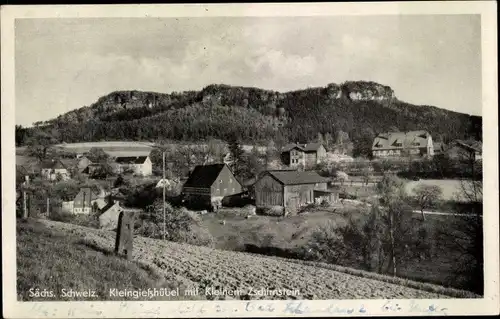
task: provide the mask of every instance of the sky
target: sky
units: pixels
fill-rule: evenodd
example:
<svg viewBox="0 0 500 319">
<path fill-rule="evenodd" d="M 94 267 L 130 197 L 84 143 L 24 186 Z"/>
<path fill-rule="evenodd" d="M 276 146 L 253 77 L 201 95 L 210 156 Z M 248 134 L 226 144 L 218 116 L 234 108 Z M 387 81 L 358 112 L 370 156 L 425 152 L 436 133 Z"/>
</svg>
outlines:
<svg viewBox="0 0 500 319">
<path fill-rule="evenodd" d="M 388 16 L 255 17 L 138 18 L 84 18 L 16 19 L 15 29 L 16 124 L 30 126 L 33 122 L 47 120 L 74 109 L 90 105 L 100 97 L 117 90 L 142 90 L 169 93 L 173 91 L 198 90 L 212 83 L 257 87 L 281 92 L 357 80 L 373 81 L 393 87 L 397 99 L 420 105 L 428 105 L 481 116 L 481 28 L 479 15 L 394 15 Z"/>
</svg>

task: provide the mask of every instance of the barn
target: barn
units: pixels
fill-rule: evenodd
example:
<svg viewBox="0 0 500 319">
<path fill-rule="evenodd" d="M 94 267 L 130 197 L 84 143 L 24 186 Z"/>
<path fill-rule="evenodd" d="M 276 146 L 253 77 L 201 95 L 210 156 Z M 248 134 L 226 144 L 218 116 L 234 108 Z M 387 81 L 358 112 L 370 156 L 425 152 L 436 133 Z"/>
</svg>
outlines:
<svg viewBox="0 0 500 319">
<path fill-rule="evenodd" d="M 209 208 L 220 206 L 223 198 L 233 195 L 242 193 L 242 187 L 241 185 L 227 165 L 223 164 L 213 164 L 209 165 L 202 165 L 196 166 L 183 186 L 182 192 L 186 203 L 193 208 L 200 208 L 204 207 Z"/>
<path fill-rule="evenodd" d="M 318 203 L 325 200 L 331 203 L 338 201 L 338 191 L 329 190 L 327 186 L 329 179 L 323 177 L 313 171 L 304 171 L 279 170 L 275 171 L 268 171 L 262 174 L 254 186 L 255 194 L 256 207 L 260 210 L 273 207 L 281 207 L 285 212 L 296 213 L 301 207 L 314 202 Z"/>
</svg>

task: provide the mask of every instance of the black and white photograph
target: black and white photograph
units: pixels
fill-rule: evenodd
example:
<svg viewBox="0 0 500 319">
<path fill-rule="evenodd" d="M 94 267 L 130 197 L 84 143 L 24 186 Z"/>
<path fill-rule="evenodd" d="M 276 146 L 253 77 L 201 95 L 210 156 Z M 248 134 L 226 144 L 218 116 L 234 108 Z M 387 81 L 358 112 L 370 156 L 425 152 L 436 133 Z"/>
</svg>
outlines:
<svg viewBox="0 0 500 319">
<path fill-rule="evenodd" d="M 9 318 L 158 317 L 221 317 L 499 314 L 498 256 L 498 163 L 496 2 L 447 3 L 239 4 L 68 6 L 2 6 L 2 245 L 4 301 L 4 315 Z"/>
</svg>

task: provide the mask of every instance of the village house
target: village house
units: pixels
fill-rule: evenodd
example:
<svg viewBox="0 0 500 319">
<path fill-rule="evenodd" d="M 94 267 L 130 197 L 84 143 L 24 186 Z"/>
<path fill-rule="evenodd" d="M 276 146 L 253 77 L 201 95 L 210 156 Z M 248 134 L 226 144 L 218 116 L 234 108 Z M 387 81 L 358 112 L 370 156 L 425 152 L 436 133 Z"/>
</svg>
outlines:
<svg viewBox="0 0 500 319">
<path fill-rule="evenodd" d="M 92 162 L 86 156 L 82 156 L 78 158 L 77 167 L 78 171 L 81 173 L 85 171 L 90 164 L 92 164 Z"/>
<path fill-rule="evenodd" d="M 276 170 L 263 173 L 254 185 L 255 195 L 255 204 L 258 209 L 263 209 L 275 207 L 280 207 L 284 212 L 296 213 L 301 207 L 310 203 L 320 203 L 324 200 L 330 203 L 338 202 L 338 191 L 329 190 L 327 186 L 329 179 L 321 176 L 313 171 Z"/>
<path fill-rule="evenodd" d="M 427 131 L 420 131 L 397 132 L 381 133 L 375 138 L 372 145 L 372 155 L 375 157 L 398 157 L 414 155 L 417 156 L 434 156 L 434 147 L 431 135 Z"/>
<path fill-rule="evenodd" d="M 227 165 L 223 164 L 213 164 L 209 165 L 202 165 L 196 166 L 189 176 L 188 180 L 184 184 L 182 190 L 185 202 L 190 205 L 211 208 L 220 206 L 223 198 L 227 196 L 238 194 L 242 192 L 242 186 Z"/>
<path fill-rule="evenodd" d="M 126 172 L 130 172 L 136 175 L 143 176 L 148 176 L 152 175 L 152 163 L 149 156 L 118 156 L 114 158 L 115 168 L 115 172 L 119 174 Z"/>
<path fill-rule="evenodd" d="M 143 211 L 140 209 L 126 207 L 122 207 L 120 203 L 111 201 L 102 209 L 100 214 L 98 218 L 99 220 L 99 228 L 106 230 L 113 230 L 117 229 L 119 216 L 121 212 L 130 212 L 139 213 Z"/>
<path fill-rule="evenodd" d="M 62 180 L 66 180 L 70 178 L 70 175 L 65 165 L 59 160 L 48 160 L 50 161 L 46 161 L 42 162 L 41 167 L 41 174 L 42 178 L 49 180 L 54 181 L 58 179 L 58 177 L 62 179 Z"/>
<path fill-rule="evenodd" d="M 321 143 L 317 143 L 301 144 L 293 143 L 295 144 L 289 144 L 284 147 L 281 153 L 281 157 L 284 164 L 292 168 L 297 168 L 301 166 L 307 170 L 312 169 L 318 164 L 325 160 L 327 153 L 325 147 Z"/>
<path fill-rule="evenodd" d="M 101 188 L 100 194 L 96 194 L 90 187 L 82 187 L 79 192 L 75 197 L 73 201 L 72 208 L 73 214 L 89 214 L 92 212 L 97 212 L 102 209 L 107 205 L 106 194 Z M 71 203 L 67 203 L 66 210 L 70 209 Z"/>
<path fill-rule="evenodd" d="M 470 141 L 456 140 L 451 143 L 450 147 L 446 150 L 446 154 L 453 159 L 473 159 L 477 161 L 482 159 L 482 143 L 478 141 Z"/>
</svg>

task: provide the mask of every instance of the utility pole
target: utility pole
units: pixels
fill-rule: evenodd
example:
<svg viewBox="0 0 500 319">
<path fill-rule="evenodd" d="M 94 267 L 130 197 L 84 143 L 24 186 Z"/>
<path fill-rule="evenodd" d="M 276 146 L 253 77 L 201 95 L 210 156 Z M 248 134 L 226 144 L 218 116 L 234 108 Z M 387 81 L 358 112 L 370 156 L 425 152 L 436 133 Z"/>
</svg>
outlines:
<svg viewBox="0 0 500 319">
<path fill-rule="evenodd" d="M 162 184 L 163 192 L 163 240 L 165 240 L 166 222 L 165 203 L 166 199 L 165 188 L 166 181 L 165 170 L 165 152 L 163 149 L 162 153 L 163 163 L 163 186 Z"/>
<path fill-rule="evenodd" d="M 47 208 L 46 215 L 49 216 L 49 207 L 50 203 L 49 205 L 50 199 L 51 198 L 47 197 Z"/>
</svg>

